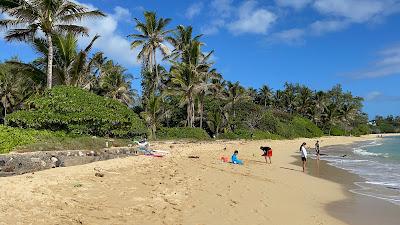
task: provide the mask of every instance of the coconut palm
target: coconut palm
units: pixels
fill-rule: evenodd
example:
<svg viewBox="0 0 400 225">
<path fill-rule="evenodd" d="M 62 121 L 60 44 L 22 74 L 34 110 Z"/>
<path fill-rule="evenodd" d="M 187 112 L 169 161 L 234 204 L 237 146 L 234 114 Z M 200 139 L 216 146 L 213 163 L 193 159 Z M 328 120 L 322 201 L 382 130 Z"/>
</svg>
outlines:
<svg viewBox="0 0 400 225">
<path fill-rule="evenodd" d="M 172 33 L 173 33 L 173 35 L 166 38 L 173 46 L 174 48 L 170 56 L 171 59 L 176 60 L 179 58 L 177 57 L 182 57 L 182 53 L 188 49 L 193 41 L 199 41 L 199 40 L 202 35 L 197 35 L 193 37 L 193 28 L 192 26 L 188 26 L 186 27 L 182 25 L 179 25 Z"/>
<path fill-rule="evenodd" d="M 312 102 L 313 94 L 312 90 L 307 87 L 303 86 L 301 86 L 299 91 L 296 105 L 297 107 L 296 111 L 301 115 L 305 117 L 310 118 L 310 109 L 314 107 Z"/>
<path fill-rule="evenodd" d="M 187 109 L 187 117 L 186 124 L 190 127 L 194 127 L 195 111 L 195 104 L 194 104 L 196 96 L 201 92 L 207 89 L 208 83 L 204 81 L 204 74 L 207 73 L 210 67 L 209 58 L 212 53 L 205 55 L 201 52 L 201 42 L 195 41 L 190 44 L 187 51 L 184 52 L 182 62 L 174 62 L 170 72 L 171 76 L 172 89 L 167 92 L 170 94 L 174 92 L 176 93 L 174 94 L 180 96 L 181 100 L 181 106 L 186 105 Z"/>
<path fill-rule="evenodd" d="M 159 76 L 158 77 L 157 55 L 156 57 L 157 50 L 160 50 L 164 57 L 169 55 L 170 51 L 164 43 L 166 36 L 172 31 L 166 30 L 166 26 L 170 23 L 171 19 L 167 18 L 157 18 L 156 13 L 147 11 L 144 14 L 145 21 L 143 22 L 135 18 L 136 25 L 135 28 L 141 33 L 128 35 L 129 38 L 134 38 L 131 44 L 131 48 L 134 49 L 141 47 L 141 49 L 137 57 L 147 68 L 151 73 L 155 68 L 155 74 L 156 80 L 154 80 L 154 85 L 157 85 Z M 157 87 L 153 88 L 157 90 Z"/>
<path fill-rule="evenodd" d="M 47 66 L 47 87 L 52 88 L 53 75 L 52 71 L 53 67 L 53 34 L 60 33 L 87 34 L 88 32 L 87 28 L 72 23 L 90 17 L 95 17 L 106 16 L 98 10 L 91 10 L 72 1 L 66 0 L 0 0 L 0 10 L 8 14 L 12 18 L 0 20 L 0 28 L 5 27 L 8 31 L 5 36 L 6 41 L 16 40 L 21 41 L 32 41 L 38 31 L 42 31 L 46 37 L 49 48 L 48 47 Z"/>
<path fill-rule="evenodd" d="M 31 81 L 24 76 L 20 76 L 20 75 L 13 72 L 12 65 L 6 64 L 0 64 L 0 102 L 3 108 L 2 110 L 4 114 L 3 113 L 3 118 L 5 118 L 8 112 L 12 112 L 35 90 L 31 88 Z"/>
<path fill-rule="evenodd" d="M 150 132 L 150 138 L 155 139 L 156 139 L 156 131 L 159 126 L 161 126 L 161 121 L 167 116 L 169 112 L 165 110 L 163 110 L 162 105 L 162 97 L 160 96 L 151 95 L 148 101 L 147 107 L 146 111 L 141 113 L 142 118 L 143 117 L 147 124 L 149 128 Z"/>
<path fill-rule="evenodd" d="M 136 95 L 135 91 L 131 88 L 130 80 L 132 76 L 126 73 L 126 69 L 119 65 L 114 63 L 112 60 L 108 60 L 101 68 L 101 74 L 99 78 L 100 94 L 114 99 L 119 101 L 127 105 L 131 105 L 133 103 L 133 99 L 134 95 Z"/>
<path fill-rule="evenodd" d="M 219 135 L 219 132 L 223 129 L 226 122 L 223 111 L 219 108 L 220 109 L 217 109 L 207 113 L 207 123 L 208 127 L 215 136 L 216 137 L 220 136 Z"/>
<path fill-rule="evenodd" d="M 257 90 L 254 88 L 251 87 L 247 89 L 247 93 L 250 98 L 253 102 L 256 102 L 257 98 Z"/>
<path fill-rule="evenodd" d="M 262 86 L 259 90 L 258 95 L 265 108 L 267 107 L 267 105 L 271 100 L 273 96 L 273 93 L 271 88 L 266 85 L 262 85 Z"/>
<path fill-rule="evenodd" d="M 102 60 L 102 53 L 97 53 L 89 60 L 89 53 L 94 43 L 99 37 L 97 34 L 83 50 L 78 50 L 78 41 L 73 34 L 70 33 L 64 36 L 59 34 L 53 35 L 54 47 L 53 79 L 54 83 L 59 84 L 84 87 L 89 86 L 92 79 L 91 73 L 97 63 Z M 41 58 L 36 59 L 36 63 L 40 63 L 45 65 L 49 47 L 46 40 L 37 38 L 32 42 L 37 52 L 42 55 Z"/>
<path fill-rule="evenodd" d="M 231 109 L 234 119 L 236 116 L 236 105 L 239 101 L 244 100 L 249 100 L 250 98 L 246 92 L 245 88 L 241 86 L 239 82 L 237 82 L 233 83 L 228 81 L 227 86 L 226 95 L 226 99 L 228 102 L 226 106 L 227 108 Z"/>
</svg>

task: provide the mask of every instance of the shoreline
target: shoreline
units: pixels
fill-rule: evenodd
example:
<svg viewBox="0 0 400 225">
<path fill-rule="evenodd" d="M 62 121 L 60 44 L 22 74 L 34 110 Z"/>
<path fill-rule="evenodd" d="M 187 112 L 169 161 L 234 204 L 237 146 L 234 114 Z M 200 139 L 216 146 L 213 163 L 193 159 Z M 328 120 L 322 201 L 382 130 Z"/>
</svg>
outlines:
<svg viewBox="0 0 400 225">
<path fill-rule="evenodd" d="M 378 224 L 393 225 L 398 225 L 398 218 L 399 206 L 384 200 L 351 192 L 351 190 L 359 188 L 355 183 L 358 182 L 364 182 L 365 179 L 356 174 L 354 174 L 346 170 L 329 165 L 327 161 L 321 160 L 319 166 L 320 170 L 318 173 L 316 167 L 317 161 L 312 158 L 310 167 L 314 167 L 314 170 L 308 172 L 309 175 L 331 181 L 341 185 L 346 197 L 345 199 L 340 200 L 329 203 L 325 206 L 327 213 L 347 224 L 356 225 L 374 225 Z M 297 163 L 301 163 L 299 159 Z M 335 146 L 329 146 L 332 148 Z"/>
<path fill-rule="evenodd" d="M 296 163 L 298 157 L 298 147 L 301 142 L 314 142 L 316 138 L 311 139 L 249 141 L 187 142 L 158 142 L 151 145 L 156 149 L 170 150 L 169 156 L 162 158 L 139 156 L 101 161 L 83 165 L 59 168 L 11 177 L 0 178 L 0 185 L 7 188 L 7 192 L 0 192 L 0 214 L 4 215 L 0 220 L 0 224 L 146 224 L 218 225 L 231 224 L 275 224 L 334 225 L 349 224 L 347 220 L 332 213 L 331 204 L 347 200 L 349 196 L 342 184 L 301 173 L 301 165 Z M 376 138 L 370 135 L 365 137 L 328 137 L 318 138 L 323 145 L 351 144 L 357 141 L 370 140 Z M 240 166 L 220 162 L 220 156 L 230 156 L 235 149 L 239 149 L 239 159 L 244 159 L 245 165 Z M 268 145 L 273 147 L 272 165 L 266 165 L 259 149 L 260 145 Z M 101 168 L 105 177 L 95 177 L 95 168 Z M 197 156 L 200 158 L 188 158 L 188 156 Z"/>
</svg>

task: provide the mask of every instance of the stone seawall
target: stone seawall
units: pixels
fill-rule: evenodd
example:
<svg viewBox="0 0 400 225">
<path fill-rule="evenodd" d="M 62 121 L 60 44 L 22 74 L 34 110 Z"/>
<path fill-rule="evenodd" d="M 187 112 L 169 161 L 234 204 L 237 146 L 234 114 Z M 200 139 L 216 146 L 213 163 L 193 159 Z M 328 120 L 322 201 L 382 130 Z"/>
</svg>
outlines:
<svg viewBox="0 0 400 225">
<path fill-rule="evenodd" d="M 0 177 L 18 175 L 52 168 L 72 166 L 90 163 L 92 162 L 137 155 L 138 153 L 136 149 L 131 147 L 114 147 L 95 151 L 89 150 L 76 150 L 54 151 L 26 152 L 28 153 L 13 153 L 0 155 Z"/>
</svg>

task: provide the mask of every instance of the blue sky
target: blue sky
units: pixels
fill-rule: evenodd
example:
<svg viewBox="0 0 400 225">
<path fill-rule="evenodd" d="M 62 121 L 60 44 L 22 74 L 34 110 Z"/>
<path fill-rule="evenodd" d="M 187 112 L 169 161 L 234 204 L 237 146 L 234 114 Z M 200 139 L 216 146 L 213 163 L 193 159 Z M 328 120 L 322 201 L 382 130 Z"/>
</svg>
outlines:
<svg viewBox="0 0 400 225">
<path fill-rule="evenodd" d="M 136 51 L 129 50 L 129 41 L 125 36 L 131 33 L 135 33 L 133 17 L 141 18 L 144 10 L 156 11 L 159 16 L 172 18 L 171 28 L 180 24 L 193 26 L 196 33 L 204 33 L 203 40 L 206 44 L 204 51 L 215 50 L 215 66 L 227 80 L 240 81 L 244 86 L 257 88 L 266 83 L 275 90 L 282 88 L 285 81 L 304 84 L 314 89 L 326 90 L 338 83 L 342 84 L 344 89 L 366 99 L 364 110 L 372 116 L 377 115 L 400 114 L 400 52 L 400 0 L 247 0 L 172 0 L 166 1 L 158 0 L 137 0 L 133 1 L 111 0 L 78 0 L 92 8 L 98 8 L 110 15 L 106 18 L 94 21 L 83 21 L 84 25 L 89 26 L 92 36 L 98 33 L 103 37 L 95 44 L 96 50 L 104 51 L 108 57 L 127 67 L 132 74 L 138 77 L 140 66 L 136 59 Z M 21 43 L 10 43 L 0 40 L 0 61 L 17 55 L 24 60 L 32 60 L 37 56 L 28 45 Z M 140 80 L 135 80 L 133 86 L 140 90 Z M 80 44 L 83 45 L 88 42 L 88 38 L 81 38 Z"/>
</svg>

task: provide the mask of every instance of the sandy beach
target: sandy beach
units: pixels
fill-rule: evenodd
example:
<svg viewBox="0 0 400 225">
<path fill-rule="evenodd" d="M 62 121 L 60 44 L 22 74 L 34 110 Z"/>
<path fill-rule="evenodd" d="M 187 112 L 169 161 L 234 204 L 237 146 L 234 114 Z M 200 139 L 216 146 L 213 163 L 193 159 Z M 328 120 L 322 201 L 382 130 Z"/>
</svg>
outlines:
<svg viewBox="0 0 400 225">
<path fill-rule="evenodd" d="M 0 178 L 0 185 L 3 189 L 0 193 L 0 224 L 150 224 L 182 225 L 267 224 L 299 224 L 303 225 L 351 224 L 351 221 L 340 219 L 328 209 L 335 209 L 335 204 L 349 200 L 349 194 L 344 187 L 336 182 L 301 172 L 298 149 L 300 144 L 305 140 L 312 147 L 316 138 L 278 141 L 241 141 L 185 142 L 161 142 L 154 144 L 154 148 L 171 151 L 167 157 L 162 158 L 139 156 L 117 159 L 70 167 L 59 168 L 11 177 Z M 373 139 L 376 135 L 360 137 L 321 137 L 321 146 L 350 144 L 355 142 Z M 230 156 L 234 150 L 239 150 L 239 158 L 244 160 L 244 167 L 220 162 L 221 156 Z M 266 165 L 259 149 L 259 145 L 270 145 L 273 149 L 272 165 Z M 95 177 L 95 169 L 104 171 L 105 177 Z M 195 160 L 187 156 L 199 156 Z"/>
</svg>

